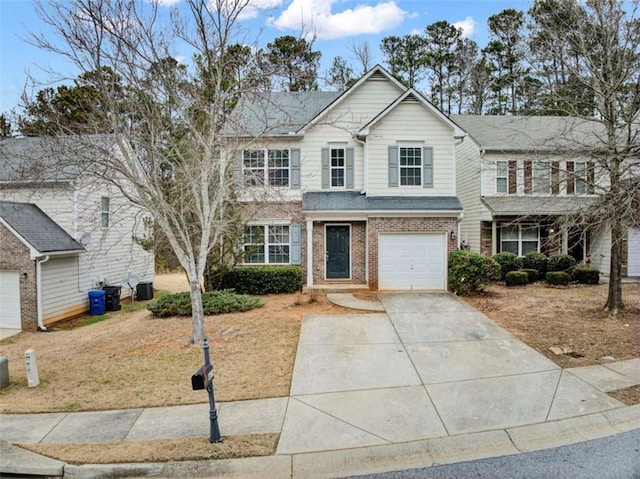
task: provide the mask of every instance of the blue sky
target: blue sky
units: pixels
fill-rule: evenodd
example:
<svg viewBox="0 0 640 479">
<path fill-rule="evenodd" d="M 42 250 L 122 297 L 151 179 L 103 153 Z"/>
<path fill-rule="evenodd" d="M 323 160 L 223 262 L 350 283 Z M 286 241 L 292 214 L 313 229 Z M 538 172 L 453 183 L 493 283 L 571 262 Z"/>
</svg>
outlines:
<svg viewBox="0 0 640 479">
<path fill-rule="evenodd" d="M 352 62 L 347 46 L 352 42 L 359 43 L 367 40 L 374 55 L 374 62 L 382 62 L 378 47 L 382 38 L 389 35 L 401 35 L 423 31 L 427 25 L 440 20 L 446 20 L 463 28 L 466 35 L 474 40 L 482 47 L 487 41 L 487 18 L 507 8 L 513 8 L 526 11 L 531 3 L 527 0 L 272 0 L 249 0 L 256 9 L 248 9 L 244 22 L 251 31 L 261 31 L 260 42 L 264 45 L 275 37 L 286 35 L 299 35 L 302 29 L 311 25 L 317 36 L 314 48 L 322 52 L 321 74 L 329 67 L 333 58 L 339 55 Z M 39 50 L 27 42 L 28 32 L 47 34 L 47 27 L 37 18 L 33 0 L 0 0 L 0 112 L 8 111 L 17 105 L 23 92 L 32 95 L 34 91 L 28 81 L 29 75 L 43 84 L 36 87 L 36 91 L 53 78 L 50 71 L 73 78 L 77 73 L 56 55 Z M 158 0 L 166 6 L 180 6 L 181 0 Z"/>
</svg>

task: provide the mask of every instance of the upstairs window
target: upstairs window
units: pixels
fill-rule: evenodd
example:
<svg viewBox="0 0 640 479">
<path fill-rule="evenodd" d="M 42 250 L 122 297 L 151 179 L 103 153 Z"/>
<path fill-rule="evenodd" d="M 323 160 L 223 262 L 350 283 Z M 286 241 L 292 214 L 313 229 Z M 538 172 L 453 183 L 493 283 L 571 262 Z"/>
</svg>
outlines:
<svg viewBox="0 0 640 479">
<path fill-rule="evenodd" d="M 574 192 L 577 194 L 583 194 L 587 193 L 587 162 L 574 162 Z"/>
<path fill-rule="evenodd" d="M 267 179 L 268 185 L 276 187 L 289 187 L 290 163 L 290 151 L 287 149 L 276 149 L 272 150 L 256 149 L 256 150 L 243 150 L 243 173 L 247 186 L 259 186 L 265 184 L 265 178 Z"/>
<path fill-rule="evenodd" d="M 101 197 L 101 226 L 105 228 L 109 227 L 109 213 L 110 201 L 108 197 Z"/>
<path fill-rule="evenodd" d="M 508 165 L 507 161 L 496 161 L 496 193 L 508 193 Z"/>
<path fill-rule="evenodd" d="M 400 186 L 422 186 L 422 147 L 399 147 L 399 160 Z"/>
<path fill-rule="evenodd" d="M 330 148 L 330 171 L 331 187 L 345 187 L 346 159 L 346 153 L 344 148 Z"/>
<path fill-rule="evenodd" d="M 551 171 L 549 162 L 543 162 L 537 161 L 533 163 L 533 194 L 551 194 Z"/>
</svg>

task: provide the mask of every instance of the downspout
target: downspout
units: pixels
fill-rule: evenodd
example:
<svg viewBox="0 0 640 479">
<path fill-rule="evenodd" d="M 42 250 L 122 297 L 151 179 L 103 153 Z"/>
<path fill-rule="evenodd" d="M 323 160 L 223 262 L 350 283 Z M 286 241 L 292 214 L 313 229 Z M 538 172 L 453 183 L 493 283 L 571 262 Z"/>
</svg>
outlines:
<svg viewBox="0 0 640 479">
<path fill-rule="evenodd" d="M 360 143 L 363 147 L 363 189 L 361 192 L 361 194 L 367 195 L 368 191 L 368 143 L 364 140 L 360 140 L 357 135 L 352 136 L 356 142 Z M 366 135 L 364 138 L 366 139 Z"/>
<path fill-rule="evenodd" d="M 37 319 L 38 331 L 47 331 L 47 328 L 44 326 L 43 319 L 42 288 L 42 272 L 41 265 L 49 260 L 51 256 L 47 255 L 42 259 L 36 260 L 36 279 L 37 308 Z"/>
</svg>

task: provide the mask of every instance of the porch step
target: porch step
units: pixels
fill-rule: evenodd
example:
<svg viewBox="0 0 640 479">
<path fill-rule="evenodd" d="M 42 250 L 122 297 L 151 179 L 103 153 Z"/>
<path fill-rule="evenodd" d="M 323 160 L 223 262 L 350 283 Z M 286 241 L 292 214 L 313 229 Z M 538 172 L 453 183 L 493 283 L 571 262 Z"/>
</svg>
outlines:
<svg viewBox="0 0 640 479">
<path fill-rule="evenodd" d="M 324 294 L 336 293 L 357 292 L 368 292 L 370 291 L 369 287 L 365 284 L 326 284 L 322 285 L 304 286 L 303 288 L 303 292 L 316 292 Z"/>
</svg>

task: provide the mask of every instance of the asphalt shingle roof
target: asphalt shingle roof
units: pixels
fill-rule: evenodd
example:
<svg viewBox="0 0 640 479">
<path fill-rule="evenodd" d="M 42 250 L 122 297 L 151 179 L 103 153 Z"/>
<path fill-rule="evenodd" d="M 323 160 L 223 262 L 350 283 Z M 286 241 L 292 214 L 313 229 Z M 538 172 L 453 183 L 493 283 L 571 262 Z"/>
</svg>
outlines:
<svg viewBox="0 0 640 479">
<path fill-rule="evenodd" d="M 601 148 L 605 145 L 601 141 L 605 131 L 599 123 L 571 117 L 547 116 L 508 116 L 486 115 L 451 115 L 451 119 L 470 135 L 487 151 L 559 151 Z"/>
<path fill-rule="evenodd" d="M 0 201 L 0 217 L 39 253 L 78 252 L 86 249 L 74 239 L 54 221 L 34 204 L 4 201 Z"/>
<path fill-rule="evenodd" d="M 346 191 L 342 192 L 307 192 L 303 194 L 303 211 L 307 212 L 322 211 L 416 211 L 462 211 L 462 205 L 457 197 L 397 196 L 368 197 L 357 192 Z"/>
<path fill-rule="evenodd" d="M 574 213 L 590 206 L 596 201 L 596 197 L 584 196 L 542 196 L 538 197 L 534 196 L 486 196 L 481 198 L 484 204 L 492 211 L 494 215 L 512 216 L 529 215 L 562 215 Z"/>
</svg>

